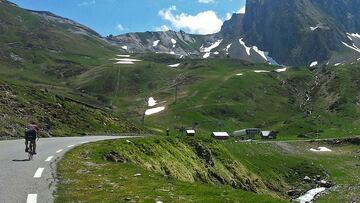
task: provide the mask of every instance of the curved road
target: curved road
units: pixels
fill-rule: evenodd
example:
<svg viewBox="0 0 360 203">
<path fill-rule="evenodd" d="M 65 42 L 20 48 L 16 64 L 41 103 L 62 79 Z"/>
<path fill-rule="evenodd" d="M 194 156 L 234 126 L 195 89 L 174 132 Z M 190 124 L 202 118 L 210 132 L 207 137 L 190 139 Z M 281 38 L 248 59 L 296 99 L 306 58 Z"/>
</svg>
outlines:
<svg viewBox="0 0 360 203">
<path fill-rule="evenodd" d="M 130 136 L 92 136 L 90 137 L 75 137 L 53 138 L 44 138 L 39 140 L 37 146 L 37 154 L 32 161 L 27 161 L 27 153 L 24 152 L 24 140 L 0 141 L 0 203 L 48 203 L 54 201 L 53 193 L 55 190 L 56 176 L 56 164 L 65 152 L 76 146 L 89 142 L 112 139 L 123 138 L 134 138 Z"/>
</svg>

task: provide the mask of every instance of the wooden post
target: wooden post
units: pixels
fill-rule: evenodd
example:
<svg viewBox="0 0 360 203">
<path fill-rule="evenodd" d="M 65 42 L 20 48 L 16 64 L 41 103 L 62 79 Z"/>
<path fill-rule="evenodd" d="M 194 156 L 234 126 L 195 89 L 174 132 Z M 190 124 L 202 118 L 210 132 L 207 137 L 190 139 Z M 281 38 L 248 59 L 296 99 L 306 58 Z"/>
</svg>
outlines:
<svg viewBox="0 0 360 203">
<path fill-rule="evenodd" d="M 177 103 L 178 93 L 178 84 L 176 84 L 175 87 L 175 102 L 173 103 Z"/>
</svg>

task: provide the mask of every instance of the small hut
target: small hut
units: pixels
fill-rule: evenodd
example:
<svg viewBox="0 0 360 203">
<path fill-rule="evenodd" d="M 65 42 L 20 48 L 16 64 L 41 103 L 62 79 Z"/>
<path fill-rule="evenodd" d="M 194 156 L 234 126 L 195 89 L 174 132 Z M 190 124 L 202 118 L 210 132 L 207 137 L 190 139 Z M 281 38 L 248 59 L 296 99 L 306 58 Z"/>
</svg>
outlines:
<svg viewBox="0 0 360 203">
<path fill-rule="evenodd" d="M 257 128 L 248 128 L 250 129 L 245 129 L 233 132 L 232 135 L 235 137 L 242 137 L 244 139 L 254 139 L 256 135 L 257 135 L 261 134 L 261 130 Z"/>
<path fill-rule="evenodd" d="M 196 134 L 195 130 L 186 130 L 186 135 L 189 136 L 195 136 L 195 132 Z"/>
<path fill-rule="evenodd" d="M 213 132 L 211 136 L 216 139 L 220 140 L 224 140 L 229 138 L 230 137 L 228 133 L 226 132 Z"/>
<path fill-rule="evenodd" d="M 277 137 L 277 132 L 271 131 L 262 131 L 261 134 L 261 138 L 264 139 L 276 139 Z"/>
</svg>

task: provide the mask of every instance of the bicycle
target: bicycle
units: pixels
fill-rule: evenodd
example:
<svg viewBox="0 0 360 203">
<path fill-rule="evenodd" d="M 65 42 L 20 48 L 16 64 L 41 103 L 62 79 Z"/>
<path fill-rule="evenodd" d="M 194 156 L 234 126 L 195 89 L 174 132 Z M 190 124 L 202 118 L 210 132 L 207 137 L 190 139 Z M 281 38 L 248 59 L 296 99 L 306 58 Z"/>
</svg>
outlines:
<svg viewBox="0 0 360 203">
<path fill-rule="evenodd" d="M 33 160 L 34 150 L 34 145 L 33 147 L 34 143 L 30 141 L 29 146 L 28 153 L 27 151 L 28 155 L 28 159 L 29 161 Z"/>
</svg>

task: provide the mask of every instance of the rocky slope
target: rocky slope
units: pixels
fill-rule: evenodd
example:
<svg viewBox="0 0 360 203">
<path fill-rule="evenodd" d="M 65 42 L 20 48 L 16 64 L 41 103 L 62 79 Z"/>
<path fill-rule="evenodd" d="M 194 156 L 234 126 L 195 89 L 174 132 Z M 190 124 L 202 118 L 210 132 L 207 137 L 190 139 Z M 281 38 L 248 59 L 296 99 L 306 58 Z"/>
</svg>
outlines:
<svg viewBox="0 0 360 203">
<path fill-rule="evenodd" d="M 76 136 L 90 134 L 118 133 L 122 132 L 126 133 L 131 132 L 140 132 L 139 128 L 121 118 L 112 115 L 104 109 L 74 99 L 60 94 L 56 90 L 50 89 L 50 90 L 28 84 L 24 85 L 5 81 L 0 79 L 0 140 L 5 139 L 13 139 L 22 137 L 26 127 L 30 122 L 35 121 L 39 123 L 42 129 L 41 136 L 47 137 L 56 136 Z"/>
</svg>

